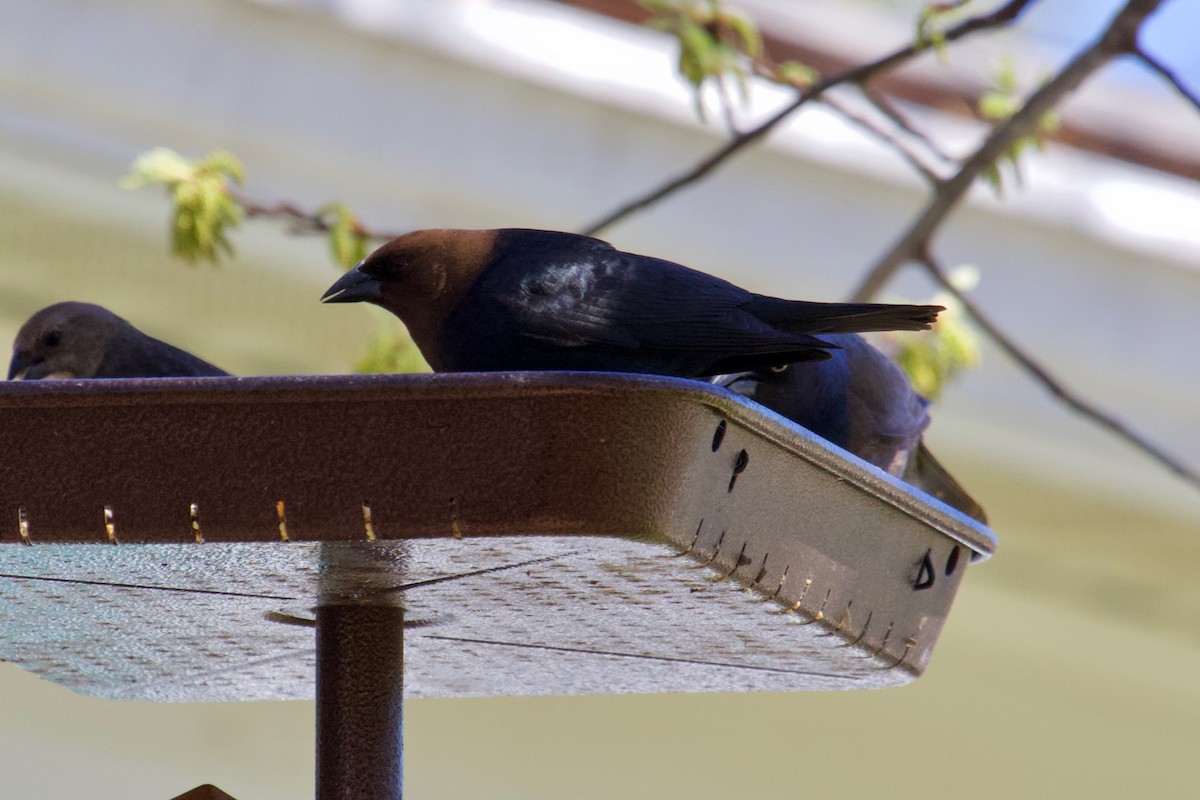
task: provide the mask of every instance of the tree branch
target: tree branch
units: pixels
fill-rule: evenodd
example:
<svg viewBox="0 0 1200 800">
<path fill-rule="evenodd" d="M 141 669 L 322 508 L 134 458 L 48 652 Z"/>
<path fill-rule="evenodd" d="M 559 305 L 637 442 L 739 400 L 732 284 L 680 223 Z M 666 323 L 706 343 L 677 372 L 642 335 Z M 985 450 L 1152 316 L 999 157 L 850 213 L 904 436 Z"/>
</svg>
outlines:
<svg viewBox="0 0 1200 800">
<path fill-rule="evenodd" d="M 889 98 L 865 84 L 860 84 L 860 90 L 864 97 L 882 114 L 889 119 L 899 128 L 923 144 L 927 150 L 945 164 L 958 164 L 957 160 L 949 155 L 929 136 L 915 127 L 912 123 L 892 102 Z"/>
<path fill-rule="evenodd" d="M 827 94 L 820 101 L 835 111 L 852 124 L 864 130 L 892 148 L 900 156 L 934 188 L 943 180 L 932 166 L 926 164 L 907 142 L 883 128 L 873 120 L 850 109 L 847 105 Z"/>
<path fill-rule="evenodd" d="M 1136 35 L 1139 27 L 1163 0 L 1129 0 L 1096 41 L 1078 54 L 1062 71 L 1032 94 L 1023 107 L 1007 120 L 997 126 L 955 175 L 936 188 L 924 210 L 895 244 L 874 265 L 852 296 L 855 301 L 866 301 L 878 293 L 899 266 L 924 252 L 935 232 L 965 195 L 981 172 L 994 164 L 1015 141 L 1033 131 L 1045 113 L 1051 110 L 1094 72 L 1117 56 L 1137 52 Z"/>
<path fill-rule="evenodd" d="M 325 209 L 313 212 L 304 210 L 294 203 L 284 201 L 268 206 L 247 199 L 239 193 L 228 189 L 230 196 L 242 209 L 247 219 L 276 219 L 287 223 L 287 230 L 294 234 L 328 234 L 334 226 L 329 214 Z M 401 235 L 402 233 L 375 230 L 354 222 L 354 234 L 362 239 L 380 241 L 388 241 Z"/>
<path fill-rule="evenodd" d="M 992 322 L 974 302 L 958 290 L 948 278 L 945 271 L 932 255 L 925 251 L 913 258 L 946 291 L 953 296 L 984 333 L 1015 361 L 1057 398 L 1078 413 L 1123 439 L 1186 481 L 1200 488 L 1200 473 L 1147 439 L 1124 422 L 1071 391 L 1026 351 L 1018 346 Z"/>
<path fill-rule="evenodd" d="M 915 43 L 899 49 L 888 55 L 833 76 L 818 81 L 788 104 L 758 125 L 736 136 L 685 172 L 660 186 L 625 204 L 584 228 L 582 232 L 588 235 L 595 235 L 619 221 L 700 180 L 741 150 L 761 139 L 780 123 L 808 102 L 818 97 L 833 86 L 849 83 L 865 83 L 877 74 L 889 70 L 929 48 L 926 43 Z M 993 12 L 967 20 L 945 31 L 944 40 L 948 42 L 954 41 L 979 31 L 993 28 L 1015 21 L 1026 8 L 1037 0 L 1010 0 Z"/>
<path fill-rule="evenodd" d="M 956 289 L 930 254 L 932 236 L 965 195 L 981 172 L 994 164 L 1015 141 L 1033 131 L 1043 116 L 1095 71 L 1117 56 L 1135 53 L 1170 80 L 1194 102 L 1170 72 L 1139 50 L 1136 42 L 1137 32 L 1147 17 L 1157 9 L 1162 0 L 1129 0 L 1094 43 L 1082 51 L 1058 74 L 1030 97 L 1017 113 L 997 126 L 954 176 L 937 186 L 924 210 L 890 250 L 882 256 L 852 297 L 859 302 L 874 296 L 902 264 L 914 260 L 923 266 L 936 282 L 957 299 L 986 335 L 1055 396 L 1073 410 L 1128 442 L 1189 483 L 1200 488 L 1200 473 L 1158 446 L 1120 420 L 1069 390 L 1033 358 L 1001 332 L 973 302 Z"/>
<path fill-rule="evenodd" d="M 1175 89 L 1200 112 L 1200 96 L 1187 87 L 1177 75 L 1167 66 L 1139 47 L 1135 53 L 1142 62 L 1166 79 Z"/>
</svg>

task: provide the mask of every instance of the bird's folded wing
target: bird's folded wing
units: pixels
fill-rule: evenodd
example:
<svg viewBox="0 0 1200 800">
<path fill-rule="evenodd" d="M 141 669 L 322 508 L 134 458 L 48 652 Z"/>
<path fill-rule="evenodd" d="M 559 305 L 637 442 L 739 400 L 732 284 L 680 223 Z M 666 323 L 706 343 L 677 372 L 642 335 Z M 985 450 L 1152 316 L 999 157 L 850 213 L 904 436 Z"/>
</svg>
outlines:
<svg viewBox="0 0 1200 800">
<path fill-rule="evenodd" d="M 825 348 L 830 345 L 812 337 L 776 330 L 741 308 L 753 295 L 720 279 L 668 262 L 613 250 L 588 253 L 585 259 L 561 259 L 532 272 L 524 272 L 521 279 L 507 286 L 497 286 L 496 298 L 505 305 L 521 337 L 561 347 L 595 347 L 665 351 L 710 351 L 716 354 L 789 349 L 799 347 Z M 501 276 L 517 271 L 499 270 Z"/>
</svg>

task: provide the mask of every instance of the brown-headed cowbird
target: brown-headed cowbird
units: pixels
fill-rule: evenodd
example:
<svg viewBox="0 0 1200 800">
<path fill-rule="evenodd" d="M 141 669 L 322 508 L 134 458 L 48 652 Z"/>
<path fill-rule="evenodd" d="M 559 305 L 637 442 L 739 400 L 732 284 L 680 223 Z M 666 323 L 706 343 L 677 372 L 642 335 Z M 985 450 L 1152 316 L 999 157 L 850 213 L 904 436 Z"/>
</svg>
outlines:
<svg viewBox="0 0 1200 800">
<path fill-rule="evenodd" d="M 63 302 L 43 308 L 28 319 L 19 331 L 14 342 L 8 378 L 14 380 L 211 376 L 223 376 L 227 373 L 191 354 L 143 333 L 121 318 L 101 306 L 77 302 Z"/>
<path fill-rule="evenodd" d="M 437 371 L 556 370 L 612 371 L 698 377 L 800 361 L 825 359 L 836 346 L 811 334 L 928 328 L 941 306 L 818 303 L 786 300 L 754 294 L 718 278 L 662 259 L 623 252 L 598 239 L 570 233 L 521 229 L 471 230 L 417 230 L 386 243 L 335 283 L 322 298 L 326 302 L 370 302 L 388 309 L 403 321 L 427 361 Z"/>
<path fill-rule="evenodd" d="M 914 391 L 905 374 L 883 353 L 855 334 L 837 334 L 823 337 L 838 346 L 827 360 L 779 366 L 713 378 L 714 382 L 750 398 L 982 522 L 987 522 L 983 509 L 934 458 L 923 443 L 922 434 L 929 424 L 928 401 Z"/>
</svg>

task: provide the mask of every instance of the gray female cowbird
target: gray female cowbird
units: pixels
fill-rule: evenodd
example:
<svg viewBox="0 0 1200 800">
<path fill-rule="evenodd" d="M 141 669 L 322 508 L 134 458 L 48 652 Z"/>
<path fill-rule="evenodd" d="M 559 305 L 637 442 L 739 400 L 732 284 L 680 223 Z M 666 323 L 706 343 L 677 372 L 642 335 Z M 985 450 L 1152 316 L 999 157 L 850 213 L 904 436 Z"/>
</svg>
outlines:
<svg viewBox="0 0 1200 800">
<path fill-rule="evenodd" d="M 934 458 L 923 443 L 922 434 L 929 424 L 928 401 L 914 391 L 905 375 L 886 355 L 855 334 L 839 334 L 822 337 L 838 346 L 827 359 L 714 377 L 714 382 L 742 394 L 982 522 L 987 522 L 983 509 Z"/>
<path fill-rule="evenodd" d="M 223 376 L 227 373 L 189 353 L 141 332 L 126 321 L 101 306 L 77 302 L 63 302 L 43 308 L 27 320 L 16 336 L 8 377 L 12 380 Z"/>
<path fill-rule="evenodd" d="M 322 299 L 327 302 L 370 302 L 384 307 L 402 319 L 427 362 L 437 371 L 569 370 L 629 372 L 694 377 L 828 358 L 838 346 L 812 334 L 929 328 L 941 306 L 821 303 L 785 300 L 751 293 L 716 277 L 664 260 L 620 251 L 598 239 L 570 233 L 521 229 L 471 230 L 417 230 L 386 243 L 335 283 Z"/>
</svg>

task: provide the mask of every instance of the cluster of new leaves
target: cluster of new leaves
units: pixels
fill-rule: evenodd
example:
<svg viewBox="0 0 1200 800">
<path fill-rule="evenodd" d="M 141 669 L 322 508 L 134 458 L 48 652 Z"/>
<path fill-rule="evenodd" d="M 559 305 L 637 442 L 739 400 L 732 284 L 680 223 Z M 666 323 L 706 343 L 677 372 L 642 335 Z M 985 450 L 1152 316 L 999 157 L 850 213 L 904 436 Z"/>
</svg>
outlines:
<svg viewBox="0 0 1200 800">
<path fill-rule="evenodd" d="M 960 302 L 947 292 L 941 292 L 931 299 L 931 303 L 946 306 L 930 332 L 895 331 L 884 335 L 885 343 L 884 347 L 905 372 L 916 391 L 931 401 L 936 401 L 947 386 L 967 370 L 977 368 L 981 362 L 980 346 L 977 337 L 967 322 Z M 959 292 L 967 292 L 979 281 L 979 273 L 975 268 L 963 266 L 951 271 L 948 278 Z"/>
<path fill-rule="evenodd" d="M 674 34 L 680 43 L 679 72 L 695 87 L 697 113 L 704 117 L 699 91 L 710 80 L 723 88 L 728 77 L 733 76 L 744 99 L 746 95 L 746 80 L 754 62 L 762 54 L 762 40 L 754 24 L 742 13 L 726 8 L 720 0 L 642 0 L 642 5 L 653 13 L 647 25 Z"/>
<path fill-rule="evenodd" d="M 957 16 L 955 12 L 960 12 L 974 0 L 946 0 L 942 2 L 927 2 L 922 8 L 916 20 L 916 43 L 918 47 L 935 49 L 939 55 L 944 54 L 946 43 L 945 32 L 945 25 Z"/>
<path fill-rule="evenodd" d="M 981 117 L 993 123 L 1001 123 L 1007 120 L 1024 105 L 1020 95 L 1014 62 L 1010 58 L 1004 60 L 993 76 L 992 88 L 980 98 L 978 111 Z M 1048 112 L 1041 117 L 1035 130 L 1028 135 L 1015 139 L 1002 156 L 1002 160 L 987 167 L 981 173 L 981 177 L 989 183 L 998 195 L 1003 194 L 1003 181 L 1000 167 L 1002 163 L 1009 163 L 1018 187 L 1023 183 L 1020 161 L 1021 156 L 1031 148 L 1042 150 L 1045 138 L 1056 130 L 1059 124 L 1057 115 L 1052 112 Z"/>
<path fill-rule="evenodd" d="M 327 204 L 318 212 L 318 216 L 328 228 L 328 235 L 332 257 L 335 263 L 348 270 L 352 268 L 365 258 L 367 251 L 367 243 L 368 237 L 354 214 L 342 203 L 333 202 Z"/>
<path fill-rule="evenodd" d="M 171 198 L 174 211 L 172 218 L 171 243 L 173 253 L 191 264 L 200 261 L 217 262 L 222 254 L 232 255 L 233 249 L 226 232 L 242 220 L 242 207 L 230 195 L 230 183 L 242 184 L 244 180 L 243 168 L 237 158 L 224 151 L 214 151 L 200 161 L 190 160 L 167 148 L 157 148 L 140 156 L 133 164 L 130 172 L 122 181 L 123 187 L 132 188 L 155 184 L 164 184 Z"/>
<path fill-rule="evenodd" d="M 766 57 L 761 36 L 754 22 L 742 12 L 724 6 L 721 0 L 641 0 L 641 4 L 653 13 L 647 25 L 671 33 L 677 38 L 680 49 L 678 69 L 694 88 L 697 113 L 702 120 L 706 117 L 700 91 L 709 82 L 716 84 L 724 103 L 728 103 L 727 79 L 735 80 L 744 102 L 747 94 L 747 77 L 754 74 L 803 90 L 820 78 L 816 71 L 806 65 L 793 61 L 777 64 Z"/>
<path fill-rule="evenodd" d="M 245 181 L 241 163 L 229 153 L 217 151 L 200 160 L 191 160 L 167 148 L 157 148 L 139 156 L 121 183 L 127 189 L 159 184 L 166 187 L 173 204 L 171 243 L 173 253 L 189 263 L 204 261 L 217 263 L 222 255 L 231 256 L 235 252 L 227 234 L 246 217 L 271 216 L 289 219 L 295 231 L 326 232 L 333 261 L 344 269 L 350 269 L 365 257 L 370 236 L 347 206 L 340 203 L 328 203 L 314 214 L 307 214 L 288 204 L 267 208 L 247 203 L 231 190 Z M 418 372 L 429 370 L 410 338 L 405 333 L 385 332 L 373 339 L 366 354 L 355 363 L 355 371 L 366 373 Z"/>
<path fill-rule="evenodd" d="M 202 160 L 191 160 L 167 148 L 156 148 L 137 158 L 120 184 L 126 188 L 138 188 L 149 185 L 164 185 L 173 205 L 171 240 L 172 252 L 189 263 L 205 262 L 218 263 L 222 255 L 231 256 L 235 252 L 227 234 L 247 217 L 262 216 L 278 216 L 290 218 L 296 232 L 323 232 L 327 235 L 333 261 L 345 269 L 351 268 L 365 257 L 370 236 L 361 226 L 356 216 L 342 203 L 330 202 L 314 214 L 307 214 L 287 204 L 271 209 L 248 203 L 236 195 L 232 187 L 244 184 L 244 171 L 239 160 L 228 152 L 214 151 Z"/>
</svg>

